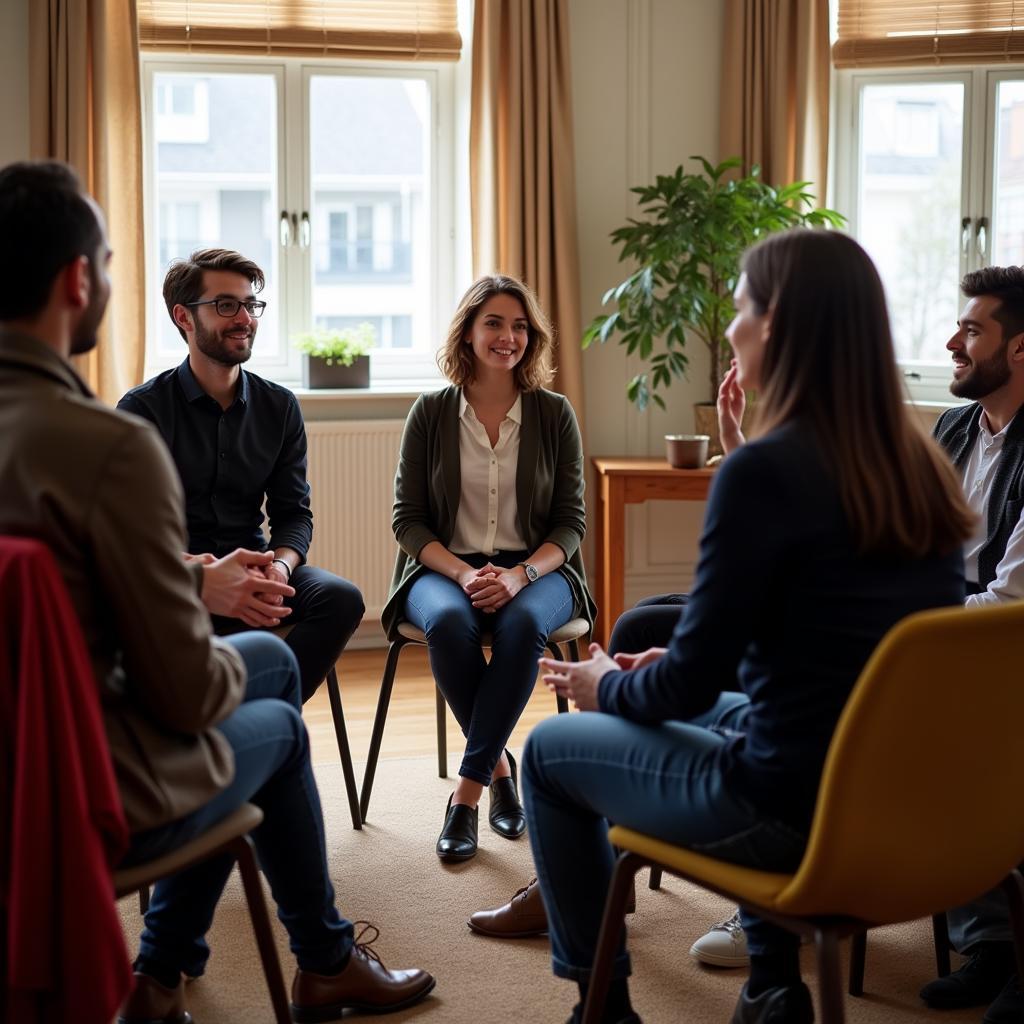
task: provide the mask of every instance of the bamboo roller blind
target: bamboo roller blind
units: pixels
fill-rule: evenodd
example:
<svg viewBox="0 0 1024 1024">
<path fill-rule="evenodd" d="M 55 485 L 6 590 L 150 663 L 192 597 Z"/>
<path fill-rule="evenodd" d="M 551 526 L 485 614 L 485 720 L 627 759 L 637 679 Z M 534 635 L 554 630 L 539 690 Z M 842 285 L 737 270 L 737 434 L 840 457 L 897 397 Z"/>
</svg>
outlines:
<svg viewBox="0 0 1024 1024">
<path fill-rule="evenodd" d="M 835 67 L 993 63 L 1024 60 L 1024 0 L 838 0 L 838 40 L 831 49 Z"/>
<path fill-rule="evenodd" d="M 462 46 L 457 26 L 456 0 L 138 0 L 139 42 L 142 50 L 152 51 L 247 55 L 263 54 L 347 57 L 364 59 L 457 60 Z"/>
</svg>

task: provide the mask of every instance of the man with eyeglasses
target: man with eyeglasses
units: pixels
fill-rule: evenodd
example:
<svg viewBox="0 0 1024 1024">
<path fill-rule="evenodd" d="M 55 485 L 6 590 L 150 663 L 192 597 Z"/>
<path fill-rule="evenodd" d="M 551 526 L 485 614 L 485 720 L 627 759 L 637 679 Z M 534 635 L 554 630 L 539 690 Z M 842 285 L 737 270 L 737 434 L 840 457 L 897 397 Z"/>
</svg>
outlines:
<svg viewBox="0 0 1024 1024">
<path fill-rule="evenodd" d="M 231 616 L 213 615 L 214 630 L 223 636 L 249 628 L 272 628 L 284 623 L 293 626 L 286 639 L 300 663 L 303 702 L 315 692 L 362 619 L 365 604 L 354 584 L 305 562 L 312 535 L 310 491 L 306 476 L 307 445 L 302 413 L 292 392 L 241 367 L 251 356 L 255 333 L 267 303 L 255 297 L 266 281 L 261 268 L 243 255 L 226 249 L 204 249 L 172 264 L 164 279 L 163 294 L 170 318 L 188 345 L 188 355 L 180 365 L 127 392 L 117 408 L 144 417 L 158 428 L 172 454 L 185 490 L 189 546 L 186 558 L 207 562 L 238 550 L 253 552 L 247 567 L 270 581 L 291 584 L 296 594 L 286 602 L 258 592 L 252 601 L 238 603 Z M 264 502 L 270 530 L 269 544 L 263 534 Z M 276 605 L 268 615 L 266 603 Z"/>
</svg>

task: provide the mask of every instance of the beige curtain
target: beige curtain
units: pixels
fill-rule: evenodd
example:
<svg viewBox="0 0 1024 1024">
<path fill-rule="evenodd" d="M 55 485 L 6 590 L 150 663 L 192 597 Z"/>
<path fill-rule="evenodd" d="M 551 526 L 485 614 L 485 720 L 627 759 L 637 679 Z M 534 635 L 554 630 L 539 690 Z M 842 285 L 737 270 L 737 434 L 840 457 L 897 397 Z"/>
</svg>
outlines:
<svg viewBox="0 0 1024 1024">
<path fill-rule="evenodd" d="M 799 180 L 810 181 L 820 205 L 824 205 L 827 176 L 829 93 L 829 21 L 828 0 L 725 0 L 725 10 L 720 119 L 720 157 L 741 156 L 746 171 L 755 163 L 760 165 L 763 179 L 774 186 Z"/>
<path fill-rule="evenodd" d="M 141 109 L 135 0 L 34 0 L 30 6 L 30 61 L 31 151 L 35 158 L 56 158 L 72 164 L 105 213 L 113 256 L 111 268 L 113 291 L 97 349 L 78 360 L 78 370 L 104 401 L 114 404 L 128 388 L 143 381 L 145 321 Z"/>
<path fill-rule="evenodd" d="M 470 145 L 470 177 L 474 273 L 503 272 L 522 278 L 535 292 L 555 326 L 558 340 L 556 388 L 570 399 L 579 417 L 583 409 L 575 181 L 567 0 L 475 0 Z"/>
</svg>

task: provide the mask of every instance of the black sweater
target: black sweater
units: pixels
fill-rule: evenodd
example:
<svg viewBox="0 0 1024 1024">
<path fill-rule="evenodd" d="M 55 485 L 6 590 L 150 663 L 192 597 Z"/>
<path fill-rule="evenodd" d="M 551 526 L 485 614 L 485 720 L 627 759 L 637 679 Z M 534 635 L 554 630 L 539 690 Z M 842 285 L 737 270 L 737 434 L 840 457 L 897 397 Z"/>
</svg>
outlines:
<svg viewBox="0 0 1024 1024">
<path fill-rule="evenodd" d="M 728 785 L 763 813 L 806 831 L 809 827 L 827 748 L 848 695 L 874 647 L 891 626 L 910 613 L 931 607 L 962 604 L 964 595 L 962 551 L 915 560 L 858 554 L 834 481 L 806 428 L 794 422 L 731 453 L 715 476 L 708 503 L 694 588 L 664 657 L 641 670 L 608 672 L 600 681 L 600 709 L 640 723 L 686 720 L 710 708 L 723 690 L 741 688 L 752 701 L 745 734 L 728 741 L 718 756 Z"/>
</svg>

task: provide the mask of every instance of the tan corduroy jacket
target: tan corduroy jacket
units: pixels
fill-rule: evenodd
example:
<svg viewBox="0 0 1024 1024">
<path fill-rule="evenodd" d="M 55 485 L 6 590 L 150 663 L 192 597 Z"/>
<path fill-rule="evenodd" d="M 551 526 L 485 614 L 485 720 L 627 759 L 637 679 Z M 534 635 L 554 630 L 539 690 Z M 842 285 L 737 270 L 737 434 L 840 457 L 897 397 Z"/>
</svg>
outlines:
<svg viewBox="0 0 1024 1024">
<path fill-rule="evenodd" d="M 0 533 L 36 537 L 51 547 L 80 621 L 100 690 L 106 730 L 129 826 L 134 830 L 155 827 L 194 810 L 227 784 L 235 771 L 230 747 L 214 726 L 239 705 L 245 689 L 245 669 L 236 651 L 211 636 L 209 615 L 200 600 L 201 568 L 182 562 L 186 544 L 182 492 L 175 468 L 156 430 L 146 422 L 103 406 L 54 350 L 32 338 L 0 329 Z"/>
<path fill-rule="evenodd" d="M 523 393 L 516 489 L 519 526 L 531 552 L 547 541 L 560 546 L 567 558 L 560 570 L 570 583 L 576 602 L 575 613 L 593 625 L 596 608 L 587 587 L 579 546 L 586 530 L 582 443 L 573 408 L 564 396 L 543 389 Z M 381 618 L 389 639 L 393 639 L 404 616 L 405 598 L 411 583 L 426 569 L 416 559 L 423 547 L 435 540 L 447 547 L 451 542 L 461 495 L 459 417 L 461 389 L 453 386 L 421 396 L 409 412 L 402 440 L 400 459 L 396 476 L 393 530 L 400 547 L 388 601 Z"/>
</svg>

